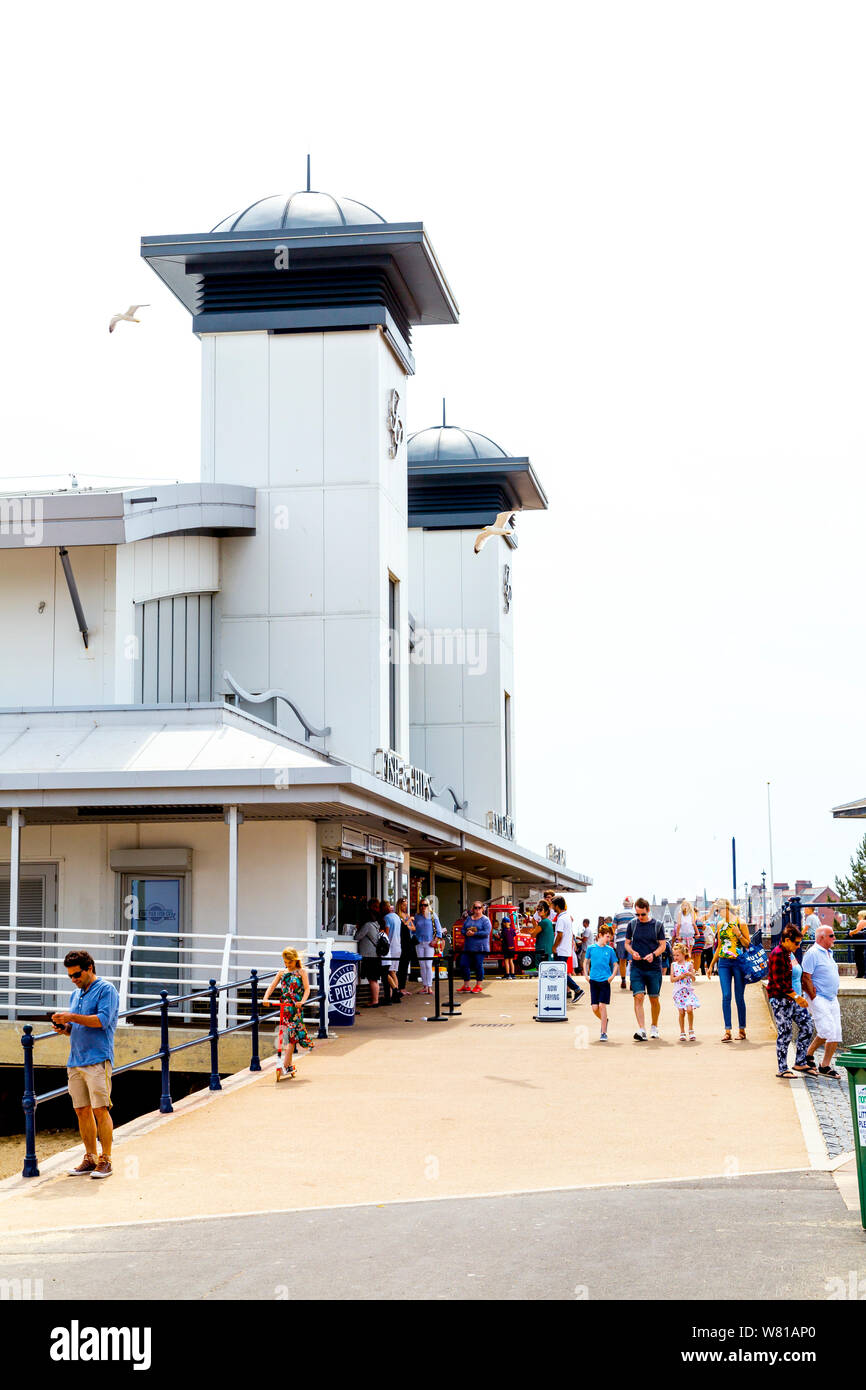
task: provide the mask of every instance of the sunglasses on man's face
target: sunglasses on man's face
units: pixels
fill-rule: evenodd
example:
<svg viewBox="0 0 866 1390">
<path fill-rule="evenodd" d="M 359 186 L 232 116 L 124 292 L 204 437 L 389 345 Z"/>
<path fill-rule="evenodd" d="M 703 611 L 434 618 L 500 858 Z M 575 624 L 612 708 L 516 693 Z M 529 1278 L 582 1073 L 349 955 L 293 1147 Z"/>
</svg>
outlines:
<svg viewBox="0 0 866 1390">
<path fill-rule="evenodd" d="M 80 978 L 83 972 L 79 969 L 77 970 L 69 970 L 68 973 L 70 978 L 75 980 Z"/>
</svg>

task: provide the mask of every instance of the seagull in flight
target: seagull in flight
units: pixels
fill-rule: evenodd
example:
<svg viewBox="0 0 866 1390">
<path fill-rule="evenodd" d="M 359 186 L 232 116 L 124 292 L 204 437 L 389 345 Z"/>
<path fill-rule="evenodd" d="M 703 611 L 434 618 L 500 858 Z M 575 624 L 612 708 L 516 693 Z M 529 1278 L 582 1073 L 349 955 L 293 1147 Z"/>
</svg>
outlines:
<svg viewBox="0 0 866 1390">
<path fill-rule="evenodd" d="M 514 510 L 497 514 L 494 524 L 485 526 L 479 533 L 474 544 L 475 554 L 479 553 L 485 542 L 492 536 L 513 537 L 513 533 L 509 523 L 515 514 Z"/>
<path fill-rule="evenodd" d="M 109 332 L 112 333 L 119 322 L 124 321 L 140 323 L 140 320 L 135 317 L 136 312 L 143 307 L 151 307 L 148 305 L 134 304 L 129 306 L 125 313 L 113 315 L 110 321 L 109 328 Z"/>
</svg>

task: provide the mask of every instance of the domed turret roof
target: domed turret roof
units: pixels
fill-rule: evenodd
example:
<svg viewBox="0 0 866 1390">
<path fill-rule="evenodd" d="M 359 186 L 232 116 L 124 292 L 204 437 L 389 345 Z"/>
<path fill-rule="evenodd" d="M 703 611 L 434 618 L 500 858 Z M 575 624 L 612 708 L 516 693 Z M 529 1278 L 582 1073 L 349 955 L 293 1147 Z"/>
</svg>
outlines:
<svg viewBox="0 0 866 1390">
<path fill-rule="evenodd" d="M 312 190 L 303 190 L 290 194 L 272 195 L 261 199 L 224 219 L 213 228 L 212 232 L 278 230 L 361 225 L 386 221 L 380 215 L 363 203 L 347 198 L 336 198 L 329 194 Z"/>
<path fill-rule="evenodd" d="M 488 437 L 477 432 L 453 426 L 442 425 L 428 428 L 411 435 L 408 441 L 408 463 L 454 462 L 481 459 L 506 458 L 510 457 L 502 448 Z"/>
</svg>

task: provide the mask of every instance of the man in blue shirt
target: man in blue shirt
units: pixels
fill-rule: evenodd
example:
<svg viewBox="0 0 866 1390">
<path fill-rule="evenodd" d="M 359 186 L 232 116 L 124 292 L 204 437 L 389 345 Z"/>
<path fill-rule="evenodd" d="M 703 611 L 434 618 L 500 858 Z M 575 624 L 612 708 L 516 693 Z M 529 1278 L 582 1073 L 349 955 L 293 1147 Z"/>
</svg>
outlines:
<svg viewBox="0 0 866 1390">
<path fill-rule="evenodd" d="M 77 1117 L 85 1152 L 82 1162 L 70 1171 L 70 1175 L 104 1179 L 112 1174 L 111 1158 L 113 1127 L 110 1115 L 111 1074 L 113 1062 L 114 1037 L 119 1011 L 119 996 L 113 985 L 97 976 L 92 956 L 83 949 L 68 952 L 63 962 L 69 977 L 75 986 L 71 994 L 69 1011 L 53 1012 L 52 1019 L 55 1031 L 70 1036 L 70 1052 L 67 1065 L 68 1088 Z M 97 1153 L 97 1136 L 103 1152 Z"/>
<path fill-rule="evenodd" d="M 816 933 L 816 941 L 804 955 L 802 963 L 802 984 L 809 1001 L 809 1009 L 815 1029 L 815 1036 L 809 1047 L 808 1058 L 813 1058 L 819 1046 L 824 1045 L 823 1063 L 818 1066 L 818 1073 L 833 1080 L 840 1079 L 840 1075 L 833 1065 L 833 1057 L 842 1039 L 841 1017 L 838 999 L 839 971 L 833 953 L 835 933 L 832 927 L 820 926 Z"/>
<path fill-rule="evenodd" d="M 397 971 L 399 967 L 401 954 L 401 919 L 389 901 L 382 901 L 383 923 L 389 937 L 390 947 L 388 955 L 382 965 L 387 967 L 383 972 L 384 1004 L 396 1004 L 401 1002 L 403 996 L 398 984 Z"/>
</svg>

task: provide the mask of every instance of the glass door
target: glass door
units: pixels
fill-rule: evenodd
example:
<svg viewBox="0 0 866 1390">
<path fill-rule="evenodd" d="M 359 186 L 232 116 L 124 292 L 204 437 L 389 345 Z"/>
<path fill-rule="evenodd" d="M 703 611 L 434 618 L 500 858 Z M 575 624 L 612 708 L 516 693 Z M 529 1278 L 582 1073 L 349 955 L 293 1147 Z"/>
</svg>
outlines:
<svg viewBox="0 0 866 1390">
<path fill-rule="evenodd" d="M 136 931 L 130 969 L 129 1008 L 136 1008 L 159 998 L 161 991 L 166 990 L 170 997 L 181 993 L 180 948 L 184 879 L 177 877 L 150 876 L 139 878 L 126 874 L 124 884 L 124 903 L 126 919 Z"/>
</svg>

